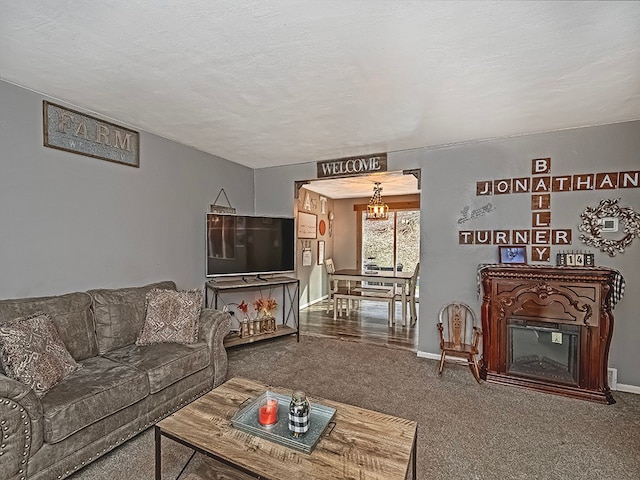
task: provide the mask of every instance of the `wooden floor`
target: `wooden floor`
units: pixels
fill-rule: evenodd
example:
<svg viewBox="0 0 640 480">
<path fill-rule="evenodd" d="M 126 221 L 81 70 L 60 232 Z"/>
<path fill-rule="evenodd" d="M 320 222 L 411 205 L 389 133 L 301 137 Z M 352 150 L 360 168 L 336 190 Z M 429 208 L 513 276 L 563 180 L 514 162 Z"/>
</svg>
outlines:
<svg viewBox="0 0 640 480">
<path fill-rule="evenodd" d="M 359 309 L 352 310 L 349 318 L 343 315 L 334 322 L 333 317 L 333 310 L 326 314 L 326 300 L 300 310 L 300 332 L 305 335 L 341 338 L 362 343 L 380 344 L 413 351 L 417 351 L 418 341 L 417 325 L 412 327 L 408 326 L 403 327 L 401 317 L 401 303 L 396 301 L 396 323 L 394 327 L 388 327 L 388 318 L 387 305 L 381 302 L 367 301 L 361 301 Z"/>
</svg>

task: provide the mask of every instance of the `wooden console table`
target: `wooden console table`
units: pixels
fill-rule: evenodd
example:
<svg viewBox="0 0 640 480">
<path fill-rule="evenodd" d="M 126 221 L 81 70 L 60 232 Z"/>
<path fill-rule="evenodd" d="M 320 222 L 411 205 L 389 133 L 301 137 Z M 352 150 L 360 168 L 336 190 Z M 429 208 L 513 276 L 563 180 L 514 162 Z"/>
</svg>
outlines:
<svg viewBox="0 0 640 480">
<path fill-rule="evenodd" d="M 605 268 L 497 265 L 488 265 L 480 269 L 483 292 L 482 316 L 483 342 L 480 375 L 485 380 L 609 404 L 615 403 L 608 384 L 608 358 L 613 330 L 613 288 L 621 277 L 617 271 Z"/>
<path fill-rule="evenodd" d="M 274 332 L 252 335 L 244 338 L 233 332 L 225 337 L 224 346 L 229 347 L 295 334 L 298 342 L 299 340 L 299 279 L 281 276 L 275 277 L 261 278 L 254 277 L 250 278 L 222 280 L 209 280 L 205 286 L 205 304 L 211 308 L 218 309 L 221 296 L 225 293 L 247 290 L 261 290 L 265 288 L 281 288 L 283 303 L 278 307 L 282 314 Z M 214 295 L 212 299 L 209 291 Z"/>
</svg>

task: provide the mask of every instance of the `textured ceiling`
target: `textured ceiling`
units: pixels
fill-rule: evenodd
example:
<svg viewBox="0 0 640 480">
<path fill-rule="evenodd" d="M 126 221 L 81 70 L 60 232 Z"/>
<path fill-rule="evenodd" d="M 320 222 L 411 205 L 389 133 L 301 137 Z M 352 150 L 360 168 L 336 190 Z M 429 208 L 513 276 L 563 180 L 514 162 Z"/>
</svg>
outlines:
<svg viewBox="0 0 640 480">
<path fill-rule="evenodd" d="M 371 197 L 373 193 L 373 189 L 376 182 L 381 184 L 383 200 L 387 196 L 414 194 L 420 193 L 417 178 L 410 174 L 405 175 L 401 172 L 386 172 L 368 175 L 329 179 L 314 180 L 305 185 L 305 188 L 325 196 L 332 199 Z"/>
<path fill-rule="evenodd" d="M 482 2 L 310 0 L 305 1 L 191 0 L 158 2 L 153 0 L 78 2 L 70 0 L 0 0 L 0 79 L 37 91 L 123 124 L 154 133 L 253 168 L 298 163 L 622 121 L 640 119 L 640 2 Z"/>
</svg>

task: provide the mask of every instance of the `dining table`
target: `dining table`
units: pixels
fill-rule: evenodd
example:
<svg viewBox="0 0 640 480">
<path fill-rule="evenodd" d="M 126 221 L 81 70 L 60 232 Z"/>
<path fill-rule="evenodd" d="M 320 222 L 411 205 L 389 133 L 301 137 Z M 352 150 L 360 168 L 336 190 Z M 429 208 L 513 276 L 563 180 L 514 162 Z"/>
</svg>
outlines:
<svg viewBox="0 0 640 480">
<path fill-rule="evenodd" d="M 407 299 L 407 294 L 412 276 L 412 272 L 408 272 L 388 270 L 380 270 L 340 269 L 331 274 L 331 279 L 334 283 L 334 290 L 337 290 L 338 281 L 344 281 L 348 291 L 351 287 L 351 282 L 360 282 L 364 285 L 376 283 L 392 284 L 395 290 L 396 285 L 401 285 L 402 315 L 402 319 L 403 325 L 406 325 Z"/>
</svg>

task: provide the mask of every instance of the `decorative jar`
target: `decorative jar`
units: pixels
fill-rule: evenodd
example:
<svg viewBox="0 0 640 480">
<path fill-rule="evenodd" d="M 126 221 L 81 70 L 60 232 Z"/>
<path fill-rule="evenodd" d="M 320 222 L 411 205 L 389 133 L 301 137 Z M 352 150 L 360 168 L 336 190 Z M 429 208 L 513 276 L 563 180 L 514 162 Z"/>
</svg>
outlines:
<svg viewBox="0 0 640 480">
<path fill-rule="evenodd" d="M 294 437 L 300 437 L 307 433 L 309 426 L 309 422 L 310 404 L 304 392 L 302 391 L 295 391 L 293 393 L 289 408 L 289 420 L 288 424 L 289 430 Z"/>
</svg>

